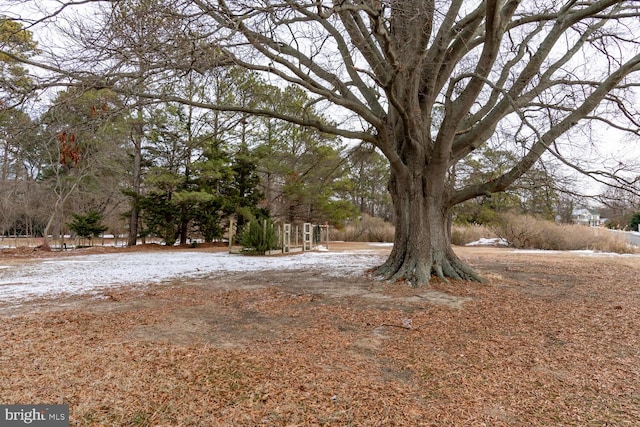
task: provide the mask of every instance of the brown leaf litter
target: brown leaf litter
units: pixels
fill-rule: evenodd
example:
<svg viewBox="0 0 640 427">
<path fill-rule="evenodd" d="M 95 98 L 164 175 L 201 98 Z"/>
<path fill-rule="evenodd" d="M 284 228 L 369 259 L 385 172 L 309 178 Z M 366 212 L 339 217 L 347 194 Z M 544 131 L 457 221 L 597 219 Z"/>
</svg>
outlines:
<svg viewBox="0 0 640 427">
<path fill-rule="evenodd" d="M 487 284 L 435 283 L 429 288 L 414 289 L 364 276 L 336 278 L 318 271 L 231 273 L 224 277 L 109 291 L 104 297 L 70 296 L 27 303 L 19 307 L 0 304 L 0 404 L 69 403 L 72 426 L 615 426 L 640 425 L 640 259 L 636 257 L 590 257 L 577 254 L 527 254 L 506 249 L 456 248 L 459 255 L 473 264 L 488 280 Z"/>
</svg>

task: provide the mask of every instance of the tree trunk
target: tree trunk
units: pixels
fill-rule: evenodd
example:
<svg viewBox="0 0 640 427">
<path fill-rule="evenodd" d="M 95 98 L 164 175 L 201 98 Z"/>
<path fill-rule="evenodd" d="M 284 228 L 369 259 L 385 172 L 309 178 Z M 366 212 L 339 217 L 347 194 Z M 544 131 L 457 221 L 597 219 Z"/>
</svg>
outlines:
<svg viewBox="0 0 640 427">
<path fill-rule="evenodd" d="M 136 246 L 138 237 L 139 214 L 138 200 L 141 193 L 142 144 L 143 132 L 143 115 L 142 108 L 138 106 L 137 115 L 137 122 L 132 130 L 133 156 L 133 172 L 132 189 L 134 196 L 131 204 L 131 208 L 129 220 L 129 232 L 127 246 Z"/>
<path fill-rule="evenodd" d="M 137 245 L 138 231 L 138 227 L 139 211 L 136 205 L 137 202 L 133 201 L 129 219 L 129 231 L 127 245 L 129 247 Z"/>
<path fill-rule="evenodd" d="M 392 281 L 405 280 L 412 286 L 420 286 L 428 283 L 432 275 L 446 281 L 450 278 L 459 280 L 482 281 L 481 277 L 468 265 L 458 258 L 451 248 L 449 229 L 449 209 L 447 205 L 444 176 L 439 179 L 433 171 L 429 177 L 429 167 L 416 168 L 410 173 L 401 175 L 392 172 L 389 184 L 389 190 L 394 202 L 395 218 L 394 248 L 386 262 L 375 270 L 375 274 Z"/>
<path fill-rule="evenodd" d="M 188 215 L 189 213 L 187 208 L 183 206 L 181 209 L 181 218 L 179 230 L 180 237 L 179 244 L 182 245 L 187 245 L 187 239 L 189 222 Z"/>
</svg>

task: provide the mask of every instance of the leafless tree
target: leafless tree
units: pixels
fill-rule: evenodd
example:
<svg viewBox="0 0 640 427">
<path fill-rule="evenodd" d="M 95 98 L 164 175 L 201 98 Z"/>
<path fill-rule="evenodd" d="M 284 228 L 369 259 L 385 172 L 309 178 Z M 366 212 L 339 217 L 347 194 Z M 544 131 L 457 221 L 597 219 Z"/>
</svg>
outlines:
<svg viewBox="0 0 640 427">
<path fill-rule="evenodd" d="M 505 190 L 544 156 L 550 155 L 604 182 L 613 179 L 625 187 L 625 167 L 595 167 L 587 154 L 613 141 L 605 139 L 615 131 L 637 137 L 640 130 L 640 116 L 634 105 L 640 67 L 640 46 L 636 38 L 640 6 L 637 1 L 513 0 L 424 0 L 217 0 L 174 1 L 173 6 L 181 25 L 176 27 L 176 38 L 164 48 L 165 56 L 153 61 L 153 70 L 173 69 L 175 76 L 195 70 L 201 72 L 230 63 L 263 73 L 274 80 L 304 88 L 313 96 L 313 105 L 332 109 L 336 124 L 322 123 L 305 114 L 304 108 L 295 115 L 276 110 L 233 105 L 199 105 L 216 110 L 239 111 L 277 118 L 339 136 L 369 142 L 382 152 L 392 168 L 388 188 L 394 203 L 396 226 L 394 247 L 387 261 L 376 272 L 387 279 L 407 279 L 413 286 L 427 283 L 431 277 L 481 280 L 474 270 L 455 255 L 446 236 L 450 208 L 476 196 Z M 517 165 L 492 180 L 462 187 L 451 177 L 450 170 L 486 143 L 507 148 L 519 154 Z M 48 65 L 72 81 L 101 82 L 119 90 L 132 90 L 123 68 L 97 70 L 64 68 L 64 64 Z M 137 94 L 152 99 L 182 101 L 168 90 Z M 194 37 L 189 45 L 177 39 L 188 29 Z"/>
</svg>

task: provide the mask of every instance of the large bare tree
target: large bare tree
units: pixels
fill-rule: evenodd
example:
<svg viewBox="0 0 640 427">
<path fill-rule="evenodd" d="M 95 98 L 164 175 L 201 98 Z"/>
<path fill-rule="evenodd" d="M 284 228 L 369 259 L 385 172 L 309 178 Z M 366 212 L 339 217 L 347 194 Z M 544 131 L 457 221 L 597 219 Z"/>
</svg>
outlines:
<svg viewBox="0 0 640 427">
<path fill-rule="evenodd" d="M 442 278 L 480 280 L 479 276 L 453 253 L 447 233 L 450 208 L 475 197 L 505 190 L 544 156 L 552 155 L 583 172 L 591 171 L 586 163 L 572 162 L 571 155 L 581 161 L 598 145 L 614 142 L 595 138 L 597 128 L 638 136 L 640 117 L 634 102 L 640 68 L 640 46 L 635 35 L 639 31 L 640 1 L 513 0 L 277 0 L 176 0 L 172 7 L 194 32 L 191 46 L 166 46 L 177 51 L 159 67 L 174 66 L 177 74 L 231 63 L 269 75 L 272 80 L 302 87 L 311 94 L 316 108 L 327 107 L 335 119 L 334 125 L 315 120 L 302 109 L 295 113 L 233 105 L 199 105 L 206 108 L 252 113 L 277 118 L 350 139 L 369 142 L 382 152 L 392 168 L 388 188 L 394 203 L 396 229 L 394 247 L 387 261 L 376 271 L 387 279 L 405 279 L 415 286 L 427 283 L 432 275 Z M 516 152 L 519 157 L 515 166 L 489 181 L 464 186 L 455 179 L 456 165 L 487 143 Z M 124 90 L 127 76 L 114 67 L 106 70 L 110 86 Z M 179 97 L 166 91 L 138 95 L 180 102 Z M 92 77 L 90 70 L 67 73 L 67 77 Z M 599 167 L 598 177 L 612 177 L 605 168 Z"/>
</svg>

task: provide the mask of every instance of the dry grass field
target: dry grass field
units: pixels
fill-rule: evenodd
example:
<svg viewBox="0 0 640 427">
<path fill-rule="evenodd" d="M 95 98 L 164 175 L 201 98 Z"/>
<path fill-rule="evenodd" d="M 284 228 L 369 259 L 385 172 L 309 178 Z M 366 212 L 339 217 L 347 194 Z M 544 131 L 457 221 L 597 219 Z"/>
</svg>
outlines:
<svg viewBox="0 0 640 427">
<path fill-rule="evenodd" d="M 0 302 L 0 403 L 69 403 L 72 426 L 640 426 L 640 257 L 556 252 L 543 253 L 519 252 L 507 249 L 458 247 L 455 251 L 483 274 L 488 283 L 437 283 L 416 290 L 399 283 L 383 283 L 365 275 L 337 278 L 320 269 L 280 272 L 236 272 L 212 279 L 182 280 L 143 287 L 119 288 L 97 297 L 79 295 L 31 301 L 18 305 Z M 58 255 L 25 249 L 0 251 L 0 264 Z M 364 245 L 334 244 L 329 250 L 349 252 Z M 372 256 L 383 258 L 388 248 L 380 248 Z"/>
</svg>

